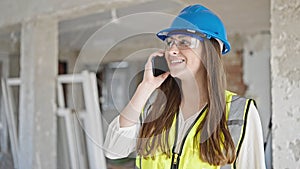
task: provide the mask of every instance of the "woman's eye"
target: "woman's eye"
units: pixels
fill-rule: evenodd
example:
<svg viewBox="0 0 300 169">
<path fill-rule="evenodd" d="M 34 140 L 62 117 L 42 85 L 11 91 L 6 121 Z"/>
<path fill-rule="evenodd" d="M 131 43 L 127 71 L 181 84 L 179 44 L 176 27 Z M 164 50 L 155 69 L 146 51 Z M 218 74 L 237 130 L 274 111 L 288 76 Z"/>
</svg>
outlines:
<svg viewBox="0 0 300 169">
<path fill-rule="evenodd" d="M 168 46 L 170 46 L 172 44 L 173 40 L 171 39 L 166 39 L 165 42 L 167 45 Z"/>
<path fill-rule="evenodd" d="M 189 46 L 192 44 L 188 41 L 186 40 L 181 40 L 179 41 L 180 45 Z"/>
<path fill-rule="evenodd" d="M 171 46 L 172 42 L 173 41 L 166 41 L 167 46 Z"/>
</svg>

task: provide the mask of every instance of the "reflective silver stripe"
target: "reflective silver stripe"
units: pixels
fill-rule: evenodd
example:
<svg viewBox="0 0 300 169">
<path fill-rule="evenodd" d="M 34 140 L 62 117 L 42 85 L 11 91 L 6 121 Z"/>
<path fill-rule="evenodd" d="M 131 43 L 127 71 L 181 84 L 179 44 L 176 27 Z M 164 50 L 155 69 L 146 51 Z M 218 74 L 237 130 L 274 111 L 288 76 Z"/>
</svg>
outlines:
<svg viewBox="0 0 300 169">
<path fill-rule="evenodd" d="M 140 114 L 140 123 L 142 126 L 142 124 L 148 115 L 149 113 L 149 111 L 152 106 L 152 104 L 151 103 L 147 101 L 147 102 L 144 107 L 143 111 L 144 112 Z"/>
<path fill-rule="evenodd" d="M 151 110 L 152 105 L 155 101 L 157 96 L 158 95 L 157 90 L 155 90 L 148 99 L 143 109 L 143 111 L 140 115 L 139 121 L 140 119 L 140 123 L 142 126 L 142 124 L 148 115 L 149 113 L 150 108 Z"/>
<path fill-rule="evenodd" d="M 152 104 L 153 104 L 157 96 L 157 91 L 154 91 L 147 101 L 143 109 L 143 111 L 140 115 L 139 119 L 140 121 L 140 122 L 141 127 L 143 123 L 150 112 L 149 110 L 152 108 Z M 142 169 L 142 159 L 140 156 L 139 161 L 140 168 L 137 167 L 136 162 L 135 165 L 135 169 Z"/>
<path fill-rule="evenodd" d="M 228 165 L 222 166 L 221 165 L 220 169 L 231 169 L 231 165 L 227 164 Z"/>
<path fill-rule="evenodd" d="M 244 123 L 244 119 L 245 108 L 247 101 L 247 99 L 239 96 L 232 96 L 232 99 L 229 113 L 228 122 L 227 120 L 229 130 L 235 145 L 236 148 L 238 145 L 239 139 L 241 134 L 241 130 Z"/>
<path fill-rule="evenodd" d="M 244 122 L 245 107 L 247 102 L 247 99 L 239 96 L 234 95 L 236 96 L 232 96 L 232 100 L 231 101 L 229 115 L 227 123 L 228 125 L 229 130 L 235 146 L 237 149 L 239 141 L 239 140 L 242 133 L 242 129 Z M 222 165 L 221 169 L 231 169 L 232 167 L 232 165 L 228 165 L 230 164 L 223 166 Z"/>
</svg>

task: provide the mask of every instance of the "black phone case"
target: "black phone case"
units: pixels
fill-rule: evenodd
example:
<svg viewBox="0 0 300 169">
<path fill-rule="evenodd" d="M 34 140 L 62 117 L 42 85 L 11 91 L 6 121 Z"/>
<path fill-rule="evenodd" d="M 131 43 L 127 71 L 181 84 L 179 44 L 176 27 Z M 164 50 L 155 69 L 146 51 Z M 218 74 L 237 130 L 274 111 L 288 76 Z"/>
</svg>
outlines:
<svg viewBox="0 0 300 169">
<path fill-rule="evenodd" d="M 169 70 L 168 67 L 167 62 L 164 56 L 163 57 L 157 56 L 153 58 L 152 61 L 152 66 L 153 74 L 154 76 L 158 76 L 168 71 Z"/>
</svg>

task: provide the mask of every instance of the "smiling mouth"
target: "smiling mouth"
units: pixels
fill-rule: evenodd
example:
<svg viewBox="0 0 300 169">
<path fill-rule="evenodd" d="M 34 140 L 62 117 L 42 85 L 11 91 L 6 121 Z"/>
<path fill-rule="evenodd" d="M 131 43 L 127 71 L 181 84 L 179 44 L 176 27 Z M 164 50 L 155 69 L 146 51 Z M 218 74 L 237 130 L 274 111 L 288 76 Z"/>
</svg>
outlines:
<svg viewBox="0 0 300 169">
<path fill-rule="evenodd" d="M 171 64 L 180 63 L 184 62 L 186 60 L 180 59 L 178 60 L 173 60 L 172 59 Z"/>
</svg>

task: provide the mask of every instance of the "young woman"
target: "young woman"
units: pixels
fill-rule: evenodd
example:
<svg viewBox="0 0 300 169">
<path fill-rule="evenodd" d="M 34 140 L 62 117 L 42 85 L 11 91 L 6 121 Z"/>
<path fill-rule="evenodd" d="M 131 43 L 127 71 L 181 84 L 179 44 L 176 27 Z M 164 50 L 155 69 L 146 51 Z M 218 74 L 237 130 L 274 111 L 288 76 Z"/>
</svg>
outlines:
<svg viewBox="0 0 300 169">
<path fill-rule="evenodd" d="M 104 145 L 106 149 L 106 156 L 113 159 L 127 157 L 130 153 L 135 151 L 137 156 L 136 161 L 137 168 L 148 169 L 178 169 L 202 168 L 211 169 L 223 168 L 256 169 L 265 169 L 262 133 L 259 116 L 253 100 L 244 98 L 225 90 L 226 86 L 226 81 L 221 60 L 221 55 L 231 51 L 224 26 L 220 19 L 208 9 L 201 5 L 193 5 L 183 9 L 173 22 L 170 28 L 161 31 L 156 35 L 165 42 L 166 46 L 165 50 L 156 52 L 149 57 L 145 67 L 144 77 L 131 100 L 118 117 L 113 120 L 109 127 Z M 165 57 L 170 71 L 156 77 L 153 75 L 151 62 L 154 57 Z"/>
</svg>

